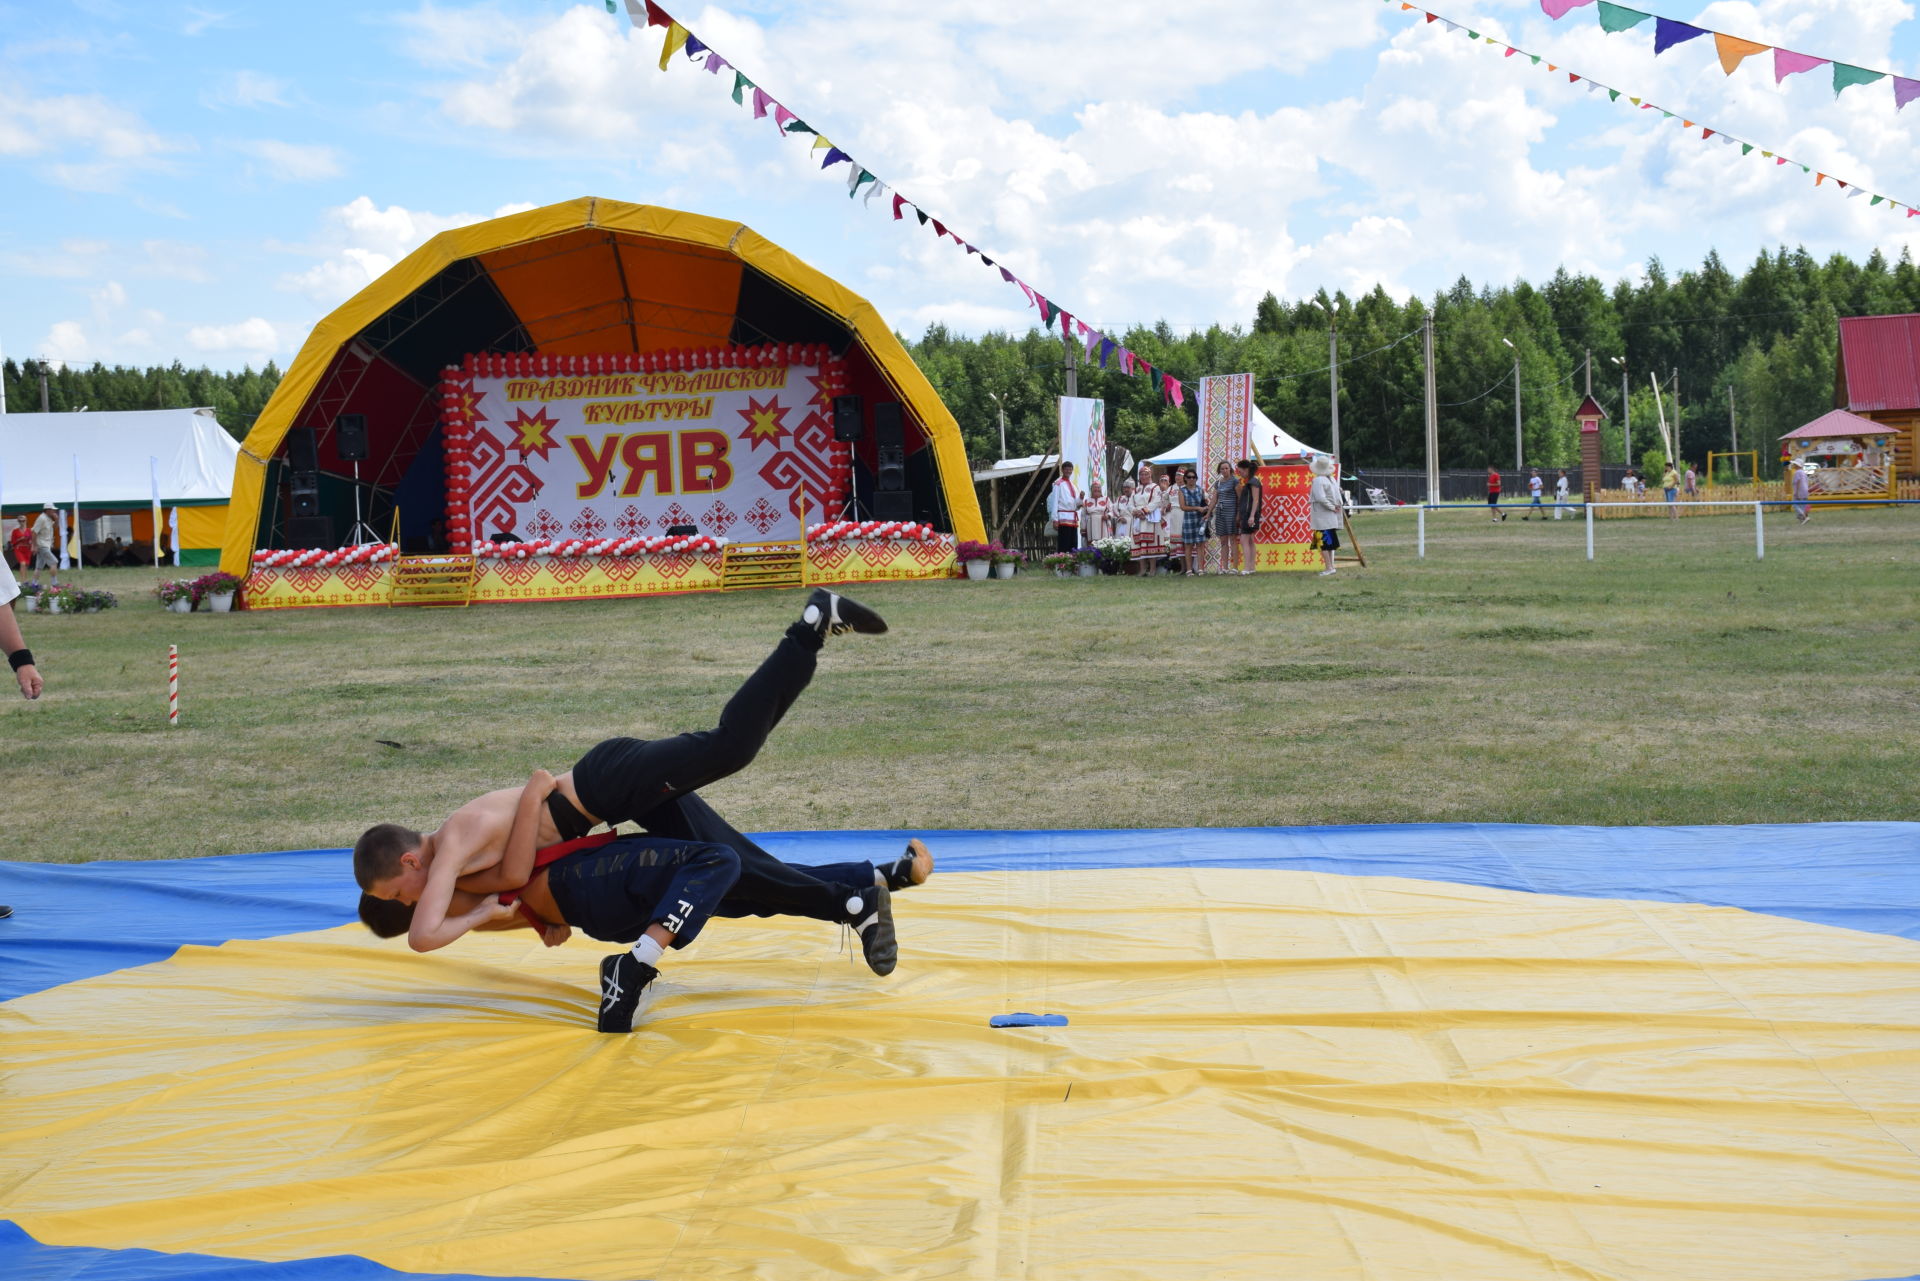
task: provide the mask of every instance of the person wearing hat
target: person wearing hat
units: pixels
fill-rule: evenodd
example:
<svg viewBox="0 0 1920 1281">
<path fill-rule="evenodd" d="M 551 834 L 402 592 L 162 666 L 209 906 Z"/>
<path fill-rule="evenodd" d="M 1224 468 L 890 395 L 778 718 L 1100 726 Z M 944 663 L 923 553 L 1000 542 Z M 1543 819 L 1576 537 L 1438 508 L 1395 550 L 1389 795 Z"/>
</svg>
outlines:
<svg viewBox="0 0 1920 1281">
<path fill-rule="evenodd" d="M 1315 532 L 1325 566 L 1318 576 L 1335 575 L 1335 553 L 1339 546 L 1339 532 L 1343 522 L 1341 490 L 1333 479 L 1334 461 L 1329 455 L 1313 455 L 1309 465 L 1314 475 L 1309 492 L 1310 526 Z"/>
<path fill-rule="evenodd" d="M 42 512 L 33 523 L 32 531 L 34 552 L 33 568 L 36 572 L 43 567 L 53 571 L 53 581 L 57 586 L 58 558 L 54 551 L 57 534 L 56 518 L 58 510 L 51 501 L 44 503 Z"/>
</svg>

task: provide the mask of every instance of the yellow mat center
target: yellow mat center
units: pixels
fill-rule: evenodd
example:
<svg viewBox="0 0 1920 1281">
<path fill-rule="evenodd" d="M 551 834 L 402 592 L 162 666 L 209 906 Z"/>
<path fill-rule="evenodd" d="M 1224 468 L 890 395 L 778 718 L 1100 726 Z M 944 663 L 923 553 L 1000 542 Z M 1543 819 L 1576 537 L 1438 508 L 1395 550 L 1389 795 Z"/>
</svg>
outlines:
<svg viewBox="0 0 1920 1281">
<path fill-rule="evenodd" d="M 1274 871 L 1144 870 L 946 875 L 897 898 L 903 962 L 886 981 L 838 953 L 824 925 L 716 921 L 696 947 L 671 955 L 631 1037 L 594 1034 L 596 943 L 544 951 L 526 935 L 477 937 L 425 958 L 351 928 L 205 949 L 0 1004 L 5 1074 L 0 1153 L 5 1213 L 45 1242 L 287 1259 L 353 1252 L 399 1269 L 576 1278 L 1276 1278 L 1685 1278 L 1689 1281 L 1857 1281 L 1912 1272 L 1920 1252 L 1920 944 L 1726 909 L 1533 895 L 1421 881 Z M 1009 1010 L 1068 1014 L 1066 1029 L 990 1030 L 987 1018 Z"/>
</svg>

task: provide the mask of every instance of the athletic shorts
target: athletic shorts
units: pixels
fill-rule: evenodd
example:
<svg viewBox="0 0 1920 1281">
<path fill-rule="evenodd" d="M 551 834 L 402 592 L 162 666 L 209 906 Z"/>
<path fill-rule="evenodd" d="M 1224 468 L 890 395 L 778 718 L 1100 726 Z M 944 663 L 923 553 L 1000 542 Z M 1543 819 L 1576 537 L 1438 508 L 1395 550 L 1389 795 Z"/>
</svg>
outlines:
<svg viewBox="0 0 1920 1281">
<path fill-rule="evenodd" d="M 1501 495 L 1498 491 L 1487 494 L 1487 502 L 1489 506 L 1497 506 L 1500 500 Z"/>
</svg>

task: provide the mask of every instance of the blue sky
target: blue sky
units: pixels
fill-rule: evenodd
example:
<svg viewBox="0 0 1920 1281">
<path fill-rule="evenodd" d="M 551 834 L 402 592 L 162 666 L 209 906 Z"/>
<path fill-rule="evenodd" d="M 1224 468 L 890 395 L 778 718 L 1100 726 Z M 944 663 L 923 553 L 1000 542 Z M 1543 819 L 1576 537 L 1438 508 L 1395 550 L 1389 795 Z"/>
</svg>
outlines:
<svg viewBox="0 0 1920 1281">
<path fill-rule="evenodd" d="M 1477 281 L 1547 278 L 1559 264 L 1611 278 L 1636 272 L 1649 255 L 1686 267 L 1715 247 L 1737 270 L 1762 246 L 1804 243 L 1816 253 L 1897 253 L 1920 238 L 1920 220 L 1888 212 L 1565 82 L 1573 69 L 1894 198 L 1920 201 L 1920 101 L 1896 114 L 1888 81 L 1833 95 L 1825 68 L 1775 84 L 1765 55 L 1725 77 L 1704 38 L 1653 57 L 1650 27 L 1606 37 L 1586 7 L 1555 24 L 1534 3 L 1445 1 L 1437 12 L 1565 64 L 1553 75 L 1376 0 L 1027 3 L 945 7 L 863 0 L 666 7 L 839 145 L 1071 311 L 1109 329 L 1164 318 L 1179 326 L 1247 322 L 1262 292 L 1297 298 L 1321 287 L 1429 292 L 1464 274 Z M 594 0 L 279 5 L 108 0 L 0 1 L 0 345 L 9 356 L 230 367 L 291 358 L 314 321 L 435 231 L 507 210 L 593 194 L 736 218 L 870 297 L 897 329 L 1024 327 L 1031 315 L 1020 292 L 928 232 L 846 199 L 843 176 L 729 101 L 728 84 L 686 63 L 655 71 L 660 31 L 636 32 Z M 1656 13 L 1843 61 L 1920 78 L 1920 25 L 1898 0 L 1667 4 Z"/>
</svg>

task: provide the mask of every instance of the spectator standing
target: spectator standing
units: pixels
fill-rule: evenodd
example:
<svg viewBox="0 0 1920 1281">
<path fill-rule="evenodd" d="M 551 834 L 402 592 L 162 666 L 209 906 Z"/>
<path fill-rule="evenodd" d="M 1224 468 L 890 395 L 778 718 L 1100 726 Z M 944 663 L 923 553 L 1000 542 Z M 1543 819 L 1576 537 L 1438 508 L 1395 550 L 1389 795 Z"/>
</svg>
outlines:
<svg viewBox="0 0 1920 1281">
<path fill-rule="evenodd" d="M 1264 513 L 1264 491 L 1258 476 L 1257 464 L 1249 458 L 1236 464 L 1241 476 L 1236 496 L 1238 523 L 1238 535 L 1243 575 L 1253 574 L 1256 566 L 1256 539 Z"/>
<path fill-rule="evenodd" d="M 1232 465 L 1223 459 L 1217 464 L 1209 507 L 1209 526 L 1211 534 L 1219 546 L 1221 574 L 1239 573 L 1239 550 L 1237 504 L 1238 481 Z M 1229 569 L 1229 556 L 1233 565 Z"/>
<path fill-rule="evenodd" d="M 1330 576 L 1336 573 L 1335 554 L 1339 546 L 1339 533 L 1343 517 L 1340 489 L 1332 479 L 1333 459 L 1326 455 L 1314 455 L 1310 461 L 1313 478 L 1309 492 L 1310 523 L 1319 544 L 1324 566 L 1317 576 Z"/>
<path fill-rule="evenodd" d="M 1670 519 L 1677 519 L 1678 513 L 1677 506 L 1680 477 L 1673 464 L 1672 459 L 1667 459 L 1662 478 L 1662 484 L 1665 501 L 1668 507 L 1668 515 Z"/>
<path fill-rule="evenodd" d="M 1689 462 L 1684 474 L 1684 494 L 1689 501 L 1694 500 L 1698 496 L 1697 474 L 1693 465 Z"/>
<path fill-rule="evenodd" d="M 8 533 L 8 549 L 14 566 L 23 574 L 30 570 L 33 554 L 33 536 L 26 513 L 22 513 L 17 516 L 15 525 Z"/>
<path fill-rule="evenodd" d="M 1556 502 L 1554 510 L 1554 519 L 1558 520 L 1562 518 L 1570 493 L 1569 481 L 1565 470 L 1561 469 L 1558 473 L 1555 485 L 1555 494 Z"/>
<path fill-rule="evenodd" d="M 1489 466 L 1486 482 L 1487 490 L 1487 502 L 1490 513 L 1490 519 L 1494 522 L 1504 521 L 1505 515 L 1499 509 L 1502 484 L 1501 476 L 1496 468 Z"/>
<path fill-rule="evenodd" d="M 43 567 L 52 571 L 54 584 L 58 585 L 58 558 L 55 552 L 57 507 L 48 501 L 32 525 L 34 556 L 33 567 L 36 572 Z"/>
<path fill-rule="evenodd" d="M 1531 511 L 1536 509 L 1543 510 L 1543 521 L 1545 517 L 1543 501 L 1544 484 L 1536 467 L 1529 472 L 1528 484 L 1530 499 L 1529 508 L 1527 513 L 1523 515 L 1523 520 L 1530 520 Z"/>
<path fill-rule="evenodd" d="M 1102 484 L 1098 480 L 1089 482 L 1087 494 L 1081 505 L 1080 524 L 1087 544 L 1092 545 L 1113 535 L 1112 505 L 1104 495 Z"/>
<path fill-rule="evenodd" d="M 1165 509 L 1156 480 L 1156 472 L 1152 465 L 1142 463 L 1139 472 L 1139 479 L 1132 492 L 1130 505 L 1132 530 L 1134 539 L 1134 559 L 1142 562 L 1142 574 L 1150 573 L 1165 553 Z"/>
<path fill-rule="evenodd" d="M 1059 469 L 1059 475 L 1052 487 L 1048 503 L 1049 517 L 1055 528 L 1057 551 L 1074 552 L 1079 544 L 1079 511 L 1081 500 L 1073 478 L 1074 466 L 1072 462 L 1061 462 Z"/>
<path fill-rule="evenodd" d="M 1799 523 L 1804 524 L 1810 520 L 1810 489 L 1808 477 L 1805 467 L 1797 462 L 1789 463 L 1791 470 L 1791 490 L 1794 501 L 1794 509 Z"/>
<path fill-rule="evenodd" d="M 1172 513 L 1179 516 L 1181 557 L 1185 574 L 1197 576 L 1202 573 L 1206 541 L 1207 495 L 1199 484 L 1193 466 L 1181 465 L 1177 471 L 1177 484 L 1171 491 L 1173 505 Z"/>
</svg>

